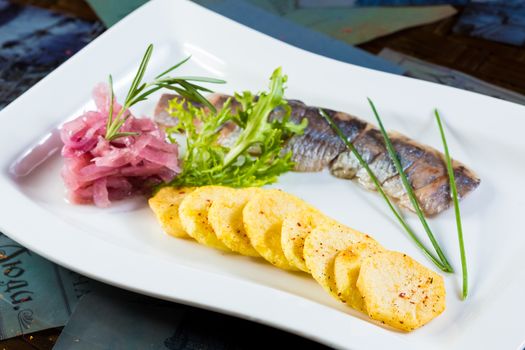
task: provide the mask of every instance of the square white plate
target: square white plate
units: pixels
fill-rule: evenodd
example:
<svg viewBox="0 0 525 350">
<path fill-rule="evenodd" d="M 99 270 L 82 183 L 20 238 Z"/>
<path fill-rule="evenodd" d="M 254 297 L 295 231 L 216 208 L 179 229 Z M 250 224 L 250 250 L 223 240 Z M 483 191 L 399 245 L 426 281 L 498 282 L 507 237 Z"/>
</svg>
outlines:
<svg viewBox="0 0 525 350">
<path fill-rule="evenodd" d="M 525 297 L 525 273 L 522 256 L 525 248 L 525 237 L 519 218 L 525 211 L 525 142 L 521 134 L 525 126 L 525 107 L 451 88 L 370 70 L 321 57 L 284 44 L 184 0 L 156 0 L 145 5 L 109 30 L 3 110 L 0 114 L 0 229 L 18 242 L 49 259 L 81 273 L 114 285 L 154 296 L 220 311 L 279 327 L 336 347 L 358 349 L 386 347 L 390 349 L 517 349 L 525 339 Z M 482 180 L 481 186 L 461 203 L 470 273 L 471 293 L 467 302 L 459 300 L 460 274 L 447 276 L 447 311 L 423 328 L 408 334 L 383 328 L 352 312 L 331 298 L 308 276 L 281 271 L 257 260 L 215 251 L 186 240 L 178 240 L 164 235 L 143 201 L 136 207 L 117 206 L 112 210 L 70 205 L 64 201 L 64 189 L 59 175 L 60 159 L 57 155 L 45 156 L 60 145 L 53 130 L 66 120 L 93 106 L 90 96 L 91 88 L 112 73 L 116 82 L 117 97 L 122 98 L 146 46 L 152 41 L 156 48 L 149 68 L 150 76 L 191 53 L 194 57 L 184 69 L 185 73 L 208 75 L 226 79 L 228 84 L 219 88 L 228 93 L 244 89 L 261 90 L 275 67 L 282 66 L 289 77 L 287 97 L 300 99 L 307 103 L 349 112 L 373 121 L 365 99 L 368 95 L 375 100 L 387 126 L 441 150 L 441 144 L 431 111 L 438 106 L 446 122 L 452 154 L 477 171 Z M 406 252 L 428 266 L 432 267 L 404 235 L 377 194 L 367 192 L 351 181 L 336 179 L 325 173 L 311 174 L 292 173 L 283 176 L 277 186 L 306 199 L 330 215 L 355 228 L 371 234 L 388 248 Z M 430 221 L 458 272 L 459 257 L 453 212 L 449 210 Z M 139 113 L 151 114 L 157 96 L 134 110 Z M 408 214 L 412 224 L 417 225 L 414 215 Z"/>
</svg>

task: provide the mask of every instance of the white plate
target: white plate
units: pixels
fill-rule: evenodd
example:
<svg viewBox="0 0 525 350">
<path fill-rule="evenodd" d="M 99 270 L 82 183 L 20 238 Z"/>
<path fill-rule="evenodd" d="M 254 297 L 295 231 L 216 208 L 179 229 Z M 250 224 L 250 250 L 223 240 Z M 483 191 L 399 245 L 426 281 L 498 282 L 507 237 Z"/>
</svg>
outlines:
<svg viewBox="0 0 525 350">
<path fill-rule="evenodd" d="M 525 211 L 525 189 L 523 185 L 525 142 L 521 135 L 525 125 L 525 107 L 459 90 L 361 68 L 311 54 L 265 36 L 186 1 L 156 0 L 147 4 L 113 27 L 6 108 L 0 114 L 0 229 L 14 239 L 34 251 L 64 266 L 105 282 L 142 293 L 224 312 L 275 326 L 336 347 L 358 349 L 386 347 L 390 349 L 517 349 L 525 338 L 524 310 L 525 272 L 522 261 L 525 237 L 519 218 Z M 327 295 L 315 282 L 304 275 L 284 272 L 260 261 L 215 251 L 189 241 L 170 238 L 162 232 L 143 202 L 137 207 L 121 205 L 112 210 L 70 205 L 63 200 L 64 190 L 59 174 L 60 160 L 56 155 L 43 162 L 45 154 L 58 144 L 55 136 L 43 137 L 67 119 L 92 106 L 89 90 L 112 73 L 121 99 L 148 42 L 153 42 L 156 47 L 150 67 L 152 74 L 192 53 L 193 58 L 183 71 L 228 79 L 224 92 L 265 87 L 272 69 L 281 65 L 289 76 L 288 97 L 353 113 L 372 120 L 365 96 L 374 98 L 388 127 L 410 135 L 422 142 L 441 148 L 438 132 L 432 116 L 432 108 L 439 107 L 446 122 L 452 154 L 477 171 L 482 180 L 481 186 L 462 203 L 472 293 L 466 303 L 458 299 L 460 275 L 447 276 L 448 306 L 446 312 L 423 328 L 408 334 L 388 330 L 357 316 Z M 343 222 L 373 235 L 386 247 L 406 252 L 425 264 L 431 266 L 392 220 L 379 196 L 365 191 L 351 181 L 340 180 L 325 174 L 292 174 L 285 175 L 277 186 L 302 197 Z M 450 210 L 431 221 L 457 270 L 459 263 L 454 217 Z M 137 108 L 137 112 L 152 113 L 154 99 Z M 21 173 L 40 163 L 28 176 L 14 177 L 13 169 Z M 412 214 L 411 223 L 418 224 Z"/>
</svg>

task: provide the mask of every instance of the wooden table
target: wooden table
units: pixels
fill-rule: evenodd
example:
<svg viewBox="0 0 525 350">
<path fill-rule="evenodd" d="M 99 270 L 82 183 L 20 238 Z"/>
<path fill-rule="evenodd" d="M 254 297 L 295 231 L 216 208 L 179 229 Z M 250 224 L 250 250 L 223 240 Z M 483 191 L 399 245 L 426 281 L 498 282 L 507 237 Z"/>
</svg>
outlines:
<svg viewBox="0 0 525 350">
<path fill-rule="evenodd" d="M 384 48 L 389 48 L 426 61 L 458 70 L 488 82 L 525 95 L 525 49 L 523 48 L 452 33 L 452 29 L 461 12 L 459 7 L 459 12 L 456 16 L 431 24 L 406 30 L 359 45 L 360 48 L 376 54 Z"/>
</svg>

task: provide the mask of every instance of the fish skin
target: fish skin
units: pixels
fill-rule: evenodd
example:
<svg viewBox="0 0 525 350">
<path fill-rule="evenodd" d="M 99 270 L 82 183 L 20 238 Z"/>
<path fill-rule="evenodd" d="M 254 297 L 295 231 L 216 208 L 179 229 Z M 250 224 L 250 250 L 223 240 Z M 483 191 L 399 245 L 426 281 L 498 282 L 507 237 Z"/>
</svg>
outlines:
<svg viewBox="0 0 525 350">
<path fill-rule="evenodd" d="M 154 110 L 154 121 L 164 127 L 169 127 L 176 126 L 178 122 L 177 118 L 170 115 L 167 111 L 169 101 L 176 99 L 179 101 L 187 102 L 187 100 L 176 94 L 163 94 L 160 98 Z M 240 131 L 240 130 L 236 124 L 232 122 L 229 122 L 224 124 L 219 133 L 218 142 L 225 147 L 231 147 L 233 144 Z M 215 93 L 208 96 L 208 101 L 219 111 L 231 96 L 225 94 Z M 232 99 L 230 107 L 234 113 L 241 106 L 236 100 Z M 207 107 L 200 103 L 192 101 L 191 103 L 194 107 L 207 109 Z"/>
<path fill-rule="evenodd" d="M 470 192 L 476 189 L 480 185 L 480 180 L 474 172 L 468 168 L 458 161 L 453 161 L 454 176 L 459 198 L 463 198 L 465 196 Z"/>
<path fill-rule="evenodd" d="M 423 154 L 424 150 L 406 137 L 398 133 L 393 132 L 389 135 L 403 170 L 404 171 L 420 158 Z M 373 162 L 368 165 L 376 176 L 379 182 L 383 184 L 388 180 L 398 175 L 398 172 L 386 149 L 383 153 L 376 157 Z M 376 190 L 375 185 L 365 168 L 361 168 L 357 173 L 358 182 L 368 190 Z"/>
<path fill-rule="evenodd" d="M 447 173 L 446 165 L 441 155 L 435 150 L 427 146 L 422 157 L 417 160 L 413 165 L 406 169 L 405 173 L 415 191 L 430 184 L 439 178 L 446 175 Z"/>
<path fill-rule="evenodd" d="M 346 149 L 345 145 L 335 133 L 320 114 L 317 107 L 306 107 L 304 113 L 296 116 L 292 115 L 291 120 L 299 124 L 304 117 L 308 122 L 307 127 L 302 135 L 295 135 L 288 141 L 285 147 L 285 151 L 292 151 L 292 160 L 296 163 L 294 171 L 305 172 L 311 172 L 320 171 L 327 167 L 333 160 Z M 351 142 L 359 135 L 366 126 L 366 123 L 348 114 L 327 109 L 323 110 L 331 116 L 334 121 L 342 130 Z"/>
<path fill-rule="evenodd" d="M 206 108 L 203 104 L 193 101 L 189 101 L 179 95 L 173 94 L 163 94 L 160 98 L 156 105 L 154 112 L 154 121 L 159 124 L 163 127 L 169 127 L 176 126 L 178 122 L 177 118 L 170 115 L 168 112 L 169 101 L 175 99 L 180 102 L 189 103 L 193 106 L 197 108 Z M 213 94 L 208 98 L 209 102 L 217 108 L 222 108 L 223 105 L 230 96 L 222 94 Z"/>
<path fill-rule="evenodd" d="M 368 190 L 375 190 L 375 185 L 356 157 L 350 152 L 321 115 L 318 108 L 309 106 L 298 100 L 288 100 L 290 111 L 290 121 L 298 123 L 307 118 L 308 124 L 302 135 L 294 135 L 285 145 L 283 152 L 292 151 L 292 159 L 295 163 L 295 171 L 304 172 L 316 172 L 328 168 L 333 176 L 346 179 L 356 179 L 358 183 Z M 443 154 L 429 146 L 421 144 L 397 132 L 388 132 L 402 167 L 424 214 L 429 217 L 436 215 L 450 207 L 452 203 L 448 176 Z M 386 194 L 401 206 L 414 211 L 399 175 L 386 149 L 381 133 L 375 126 L 349 114 L 328 109 L 323 109 L 333 119 L 369 166 L 380 182 Z M 453 166 L 459 198 L 462 198 L 479 186 L 480 180 L 476 174 L 458 161 L 453 160 Z M 180 96 L 167 94 L 162 96 L 155 110 L 155 122 L 162 124 L 176 122 L 176 118 L 170 117 L 165 111 L 169 100 Z M 233 123 L 227 123 L 220 131 L 219 143 L 227 145 L 233 143 L 240 129 Z M 207 98 L 217 109 L 221 109 L 223 105 L 230 96 L 222 94 L 212 94 Z M 284 116 L 285 108 L 276 108 L 269 116 L 269 120 L 279 120 Z M 233 101 L 232 108 L 234 110 L 240 106 Z"/>
<path fill-rule="evenodd" d="M 415 189 L 414 185 L 414 193 L 423 212 L 428 218 L 436 215 L 452 206 L 450 182 L 444 159 L 442 159 L 445 172 L 443 176 L 436 177 L 425 185 Z M 458 193 L 458 198 L 461 199 L 480 185 L 480 179 L 473 172 L 458 161 L 453 161 L 454 176 Z M 399 186 L 401 195 L 397 197 L 400 205 L 415 212 L 409 197 L 406 193 L 399 179 Z M 420 185 L 426 182 L 420 181 L 417 183 Z M 414 183 L 411 180 L 409 177 L 409 182 Z"/>
<path fill-rule="evenodd" d="M 218 138 L 217 142 L 223 146 L 228 147 L 232 147 L 234 144 L 241 130 L 236 123 L 230 121 L 225 123 L 220 129 Z M 209 102 L 218 110 L 221 110 L 226 102 L 231 98 L 230 106 L 232 113 L 236 113 L 241 106 L 238 102 L 229 95 L 217 93 L 215 93 L 207 97 Z"/>
<path fill-rule="evenodd" d="M 428 146 L 421 145 L 417 145 L 412 141 L 405 137 L 411 144 L 419 150 L 401 154 L 398 153 L 398 157 L 401 161 L 403 169 L 408 181 L 411 185 L 415 194 L 418 199 L 418 190 L 430 184 L 440 178 L 446 175 L 446 166 L 439 152 Z M 388 196 L 399 200 L 401 205 L 410 209 L 414 210 L 410 202 L 399 174 L 397 174 L 381 184 L 385 192 Z M 431 199 L 427 199 L 423 196 L 423 201 L 431 201 Z M 408 158 L 413 162 L 407 162 Z M 427 193 L 424 190 L 420 193 Z"/>
<path fill-rule="evenodd" d="M 379 130 L 369 124 L 366 135 L 361 135 L 353 142 L 356 149 L 367 163 L 381 185 L 383 183 L 399 174 L 396 168 L 386 149 L 382 135 Z M 376 190 L 375 185 L 365 168 L 361 167 L 360 163 L 350 151 L 346 151 L 338 156 L 332 163 L 330 169 L 332 174 L 338 177 L 350 179 L 355 177 L 362 186 L 369 190 Z M 390 136 L 392 142 L 404 171 L 409 167 L 423 155 L 424 151 L 421 147 L 407 137 L 393 131 Z"/>
<path fill-rule="evenodd" d="M 415 193 L 419 203 L 425 204 L 423 210 L 426 216 L 434 216 L 447 209 L 452 206 L 453 203 L 451 199 L 450 181 L 447 173 L 447 175 L 422 189 L 426 189 L 434 184 L 434 192 L 432 196 L 425 197 L 423 193 Z M 480 184 L 480 180 L 474 173 L 459 162 L 453 162 L 454 174 L 459 200 L 475 189 Z M 430 193 L 431 189 L 426 193 Z M 418 191 L 421 192 L 422 188 Z"/>
<path fill-rule="evenodd" d="M 372 164 L 377 157 L 381 155 L 386 151 L 384 142 L 382 137 L 378 130 L 374 128 L 369 124 L 352 142 L 356 150 L 367 164 L 372 168 Z M 330 170 L 331 174 L 337 177 L 349 179 L 355 178 L 362 168 L 361 164 L 351 151 L 345 150 L 336 157 L 330 165 Z M 378 163 L 377 169 L 381 169 L 382 163 Z M 375 172 L 374 173 L 378 178 L 381 174 Z M 363 169 L 365 173 L 367 172 Z"/>
<path fill-rule="evenodd" d="M 299 124 L 302 120 L 306 112 L 307 106 L 303 102 L 296 100 L 288 100 L 287 102 L 290 109 L 290 113 L 289 120 Z M 277 120 L 281 120 L 285 116 L 286 109 L 282 107 L 278 107 L 271 112 L 269 116 L 269 121 Z"/>
<path fill-rule="evenodd" d="M 400 175 L 397 175 L 385 181 L 382 185 L 382 187 L 385 193 L 390 197 L 394 199 L 398 200 L 406 194 L 403 184 L 399 176 Z"/>
<path fill-rule="evenodd" d="M 163 94 L 159 100 L 155 108 L 154 113 L 154 121 L 164 127 L 171 127 L 177 125 L 178 119 L 171 116 L 167 111 L 169 102 L 174 99 L 181 100 L 181 98 L 179 95 L 169 94 Z"/>
</svg>

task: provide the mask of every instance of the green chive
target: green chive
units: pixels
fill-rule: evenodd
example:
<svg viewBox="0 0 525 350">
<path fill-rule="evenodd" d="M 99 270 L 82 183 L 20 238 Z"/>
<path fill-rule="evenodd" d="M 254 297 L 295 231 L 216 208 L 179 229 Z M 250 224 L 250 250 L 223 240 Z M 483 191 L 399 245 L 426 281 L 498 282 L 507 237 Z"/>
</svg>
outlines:
<svg viewBox="0 0 525 350">
<path fill-rule="evenodd" d="M 347 138 L 339 127 L 325 111 L 321 109 L 319 109 L 320 114 L 322 115 L 334 131 L 358 160 L 363 168 L 365 169 L 372 180 L 377 190 L 381 195 L 396 218 L 412 240 L 431 261 L 439 268 L 444 271 L 448 271 L 446 267 L 442 264 L 440 260 L 435 257 L 429 250 L 419 239 L 392 203 L 384 191 L 379 181 L 367 163 L 362 157 L 352 143 Z"/>
<path fill-rule="evenodd" d="M 449 180 L 452 199 L 453 199 L 455 214 L 457 229 L 460 252 L 462 269 L 462 300 L 466 299 L 468 292 L 468 275 L 466 255 L 465 251 L 462 226 L 457 189 L 452 163 L 443 127 L 439 113 L 437 109 L 435 109 L 435 116 L 439 129 L 443 145 Z"/>
<path fill-rule="evenodd" d="M 399 160 L 399 159 L 392 143 L 384 127 L 380 117 L 371 99 L 368 98 L 369 103 L 373 111 L 384 139 L 386 148 L 399 174 L 405 189 L 413 207 L 431 242 L 435 250 L 446 269 L 445 272 L 453 272 L 453 269 L 440 247 L 431 230 L 420 207 L 412 187 L 408 180 Z"/>
</svg>

